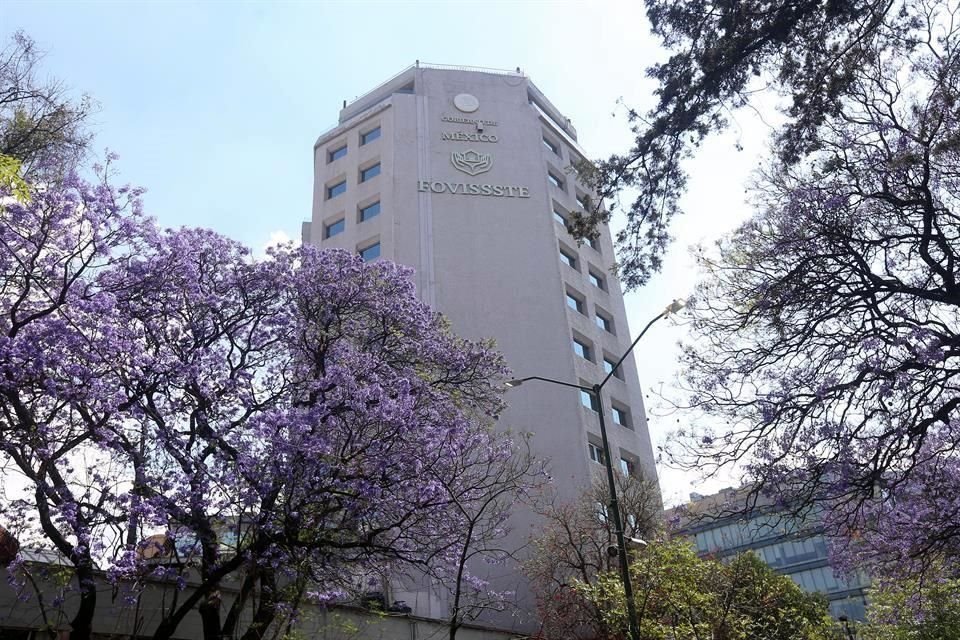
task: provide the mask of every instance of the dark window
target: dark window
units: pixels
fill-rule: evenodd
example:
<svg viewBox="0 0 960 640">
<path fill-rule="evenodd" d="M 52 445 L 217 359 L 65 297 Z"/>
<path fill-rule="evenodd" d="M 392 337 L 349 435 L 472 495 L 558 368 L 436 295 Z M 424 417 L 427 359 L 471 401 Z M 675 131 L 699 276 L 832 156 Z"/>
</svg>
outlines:
<svg viewBox="0 0 960 640">
<path fill-rule="evenodd" d="M 613 328 L 612 321 L 607 317 L 598 312 L 597 312 L 595 316 L 595 321 L 598 327 L 610 333 L 613 333 Z"/>
<path fill-rule="evenodd" d="M 379 126 L 365 133 L 361 134 L 360 138 L 360 142 L 361 146 L 369 143 L 379 138 L 381 134 L 381 129 Z"/>
<path fill-rule="evenodd" d="M 599 238 L 597 237 L 591 237 L 587 239 L 587 244 L 593 249 L 599 252 L 600 251 Z"/>
<path fill-rule="evenodd" d="M 324 238 L 330 238 L 341 233 L 345 230 L 345 220 L 342 218 L 334 222 L 325 225 L 324 230 Z"/>
<path fill-rule="evenodd" d="M 598 275 L 591 270 L 588 273 L 588 277 L 591 284 L 601 290 L 605 290 L 605 283 L 603 277 Z"/>
<path fill-rule="evenodd" d="M 556 155 L 560 156 L 560 148 L 545 136 L 542 136 L 542 142 L 544 147 Z"/>
<path fill-rule="evenodd" d="M 573 341 L 573 349 L 576 354 L 582 358 L 588 360 L 592 360 L 591 347 L 586 343 L 574 338 Z"/>
<path fill-rule="evenodd" d="M 581 400 L 581 404 L 585 407 L 595 412 L 599 412 L 599 404 L 595 395 L 588 391 L 581 389 L 580 392 Z"/>
<path fill-rule="evenodd" d="M 622 473 L 627 476 L 631 476 L 635 475 L 635 465 L 633 461 L 621 457 L 620 462 L 620 468 Z"/>
<path fill-rule="evenodd" d="M 556 208 L 553 208 L 553 217 L 555 221 L 566 227 L 567 221 L 565 215 Z"/>
<path fill-rule="evenodd" d="M 576 199 L 579 205 L 582 209 L 586 210 L 590 209 L 590 205 L 591 205 L 589 197 L 581 194 L 582 195 L 578 195 Z"/>
<path fill-rule="evenodd" d="M 360 221 L 363 222 L 372 219 L 380 214 L 380 202 L 378 201 L 360 209 Z"/>
<path fill-rule="evenodd" d="M 547 175 L 549 182 L 558 188 L 562 190 L 564 188 L 564 184 L 563 180 L 551 171 L 548 171 Z"/>
<path fill-rule="evenodd" d="M 364 182 L 380 174 L 381 165 L 378 163 L 360 171 L 360 183 Z"/>
<path fill-rule="evenodd" d="M 574 295 L 567 293 L 566 296 L 566 300 L 567 306 L 578 312 L 582 314 L 584 313 L 584 303 Z"/>
<path fill-rule="evenodd" d="M 564 250 L 560 248 L 560 258 L 562 262 L 573 269 L 577 269 L 577 258 Z"/>
<path fill-rule="evenodd" d="M 345 180 L 330 186 L 327 189 L 327 199 L 331 199 L 345 192 L 347 188 L 346 182 Z"/>
<path fill-rule="evenodd" d="M 628 413 L 625 409 L 621 409 L 614 406 L 611 408 L 613 417 L 613 423 L 629 428 L 633 428 L 630 426 Z"/>
<path fill-rule="evenodd" d="M 604 356 L 603 363 L 604 372 L 608 374 L 614 370 L 615 361 Z M 623 370 L 622 366 L 616 370 L 616 373 L 614 373 L 614 377 L 623 380 Z"/>
<path fill-rule="evenodd" d="M 359 254 L 364 261 L 370 261 L 375 259 L 380 256 L 380 244 L 378 241 L 377 243 L 370 245 L 365 248 L 360 250 Z"/>
<path fill-rule="evenodd" d="M 328 162 L 332 162 L 341 158 L 347 155 L 347 145 L 345 144 L 341 146 L 328 152 Z"/>
<path fill-rule="evenodd" d="M 589 454 L 591 461 L 595 462 L 599 464 L 604 464 L 604 459 L 603 451 L 601 447 L 591 442 L 588 442 L 588 448 Z"/>
</svg>

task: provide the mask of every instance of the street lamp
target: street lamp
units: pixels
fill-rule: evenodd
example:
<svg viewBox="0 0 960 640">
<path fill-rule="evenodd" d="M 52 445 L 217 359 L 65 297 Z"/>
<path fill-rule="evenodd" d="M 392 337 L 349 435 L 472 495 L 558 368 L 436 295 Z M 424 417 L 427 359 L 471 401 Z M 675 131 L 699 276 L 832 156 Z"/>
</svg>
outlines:
<svg viewBox="0 0 960 640">
<path fill-rule="evenodd" d="M 837 620 L 842 623 L 849 640 L 855 640 L 855 636 L 849 624 L 849 618 L 845 615 L 840 615 Z"/>
<path fill-rule="evenodd" d="M 612 513 L 620 565 L 621 577 L 625 595 L 631 640 L 639 640 L 639 626 L 630 577 L 626 543 L 616 490 L 612 461 L 605 423 L 604 410 L 601 391 L 605 385 L 615 374 L 621 365 L 650 327 L 660 319 L 678 311 L 684 307 L 684 302 L 675 299 L 666 309 L 651 320 L 647 324 L 598 385 L 586 386 L 539 376 L 531 376 L 511 380 L 506 383 L 507 388 L 515 388 L 528 381 L 536 380 L 573 388 L 592 393 L 596 400 L 610 499 L 610 509 Z M 638 543 L 647 544 L 638 539 Z"/>
</svg>

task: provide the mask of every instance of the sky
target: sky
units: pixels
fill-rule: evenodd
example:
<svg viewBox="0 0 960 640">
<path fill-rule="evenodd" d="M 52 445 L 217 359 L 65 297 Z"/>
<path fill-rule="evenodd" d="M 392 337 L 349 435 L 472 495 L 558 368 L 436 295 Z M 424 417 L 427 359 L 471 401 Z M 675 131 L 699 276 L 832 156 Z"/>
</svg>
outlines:
<svg viewBox="0 0 960 640">
<path fill-rule="evenodd" d="M 661 56 L 638 2 L 456 2 L 172 2 L 51 2 L 6 0 L 0 3 L 0 39 L 22 28 L 46 52 L 41 73 L 64 82 L 75 94 L 88 93 L 100 104 L 94 119 L 95 147 L 118 153 L 119 179 L 147 188 L 146 209 L 165 227 L 206 226 L 258 249 L 282 238 L 299 239 L 301 222 L 310 218 L 312 191 L 312 145 L 319 135 L 334 125 L 343 100 L 351 100 L 417 61 L 522 70 L 576 126 L 580 145 L 596 158 L 627 149 L 631 139 L 621 103 L 642 111 L 652 106 L 653 85 L 643 70 Z M 697 278 L 689 246 L 711 242 L 748 216 L 743 187 L 766 147 L 768 130 L 751 114 L 736 114 L 730 133 L 709 141 L 689 166 L 692 176 L 683 204 L 688 213 L 674 225 L 674 241 L 662 272 L 647 286 L 626 296 L 628 319 L 635 333 L 673 299 L 689 296 Z M 648 333 L 635 352 L 655 449 L 675 427 L 692 418 L 656 399 L 660 392 L 668 395 L 677 373 L 677 342 L 687 335 L 682 322 L 661 322 Z M 729 476 L 704 481 L 698 475 L 661 466 L 658 470 L 666 504 L 682 503 L 691 491 L 710 493 L 736 481 Z"/>
</svg>

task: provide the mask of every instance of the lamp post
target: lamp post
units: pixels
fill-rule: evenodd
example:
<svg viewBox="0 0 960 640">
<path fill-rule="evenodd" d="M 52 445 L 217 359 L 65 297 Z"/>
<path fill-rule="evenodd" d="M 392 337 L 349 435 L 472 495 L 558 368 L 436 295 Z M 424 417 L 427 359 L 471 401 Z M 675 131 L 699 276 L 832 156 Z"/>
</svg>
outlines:
<svg viewBox="0 0 960 640">
<path fill-rule="evenodd" d="M 847 636 L 848 636 L 849 640 L 855 640 L 855 636 L 849 624 L 849 618 L 845 615 L 840 615 L 837 620 L 842 623 Z"/>
<path fill-rule="evenodd" d="M 605 414 L 601 392 L 606 383 L 615 375 L 621 365 L 650 327 L 660 319 L 683 308 L 684 302 L 675 299 L 666 309 L 651 320 L 647 324 L 609 371 L 600 383 L 589 386 L 581 385 L 539 376 L 530 376 L 508 381 L 505 386 L 512 388 L 519 386 L 525 382 L 535 380 L 574 388 L 591 393 L 596 400 L 610 500 L 610 510 L 612 514 L 620 566 L 620 570 L 626 602 L 631 640 L 639 640 L 639 626 L 629 571 L 629 565 L 624 531 L 615 484 L 615 480 L 610 449 L 605 422 Z"/>
</svg>

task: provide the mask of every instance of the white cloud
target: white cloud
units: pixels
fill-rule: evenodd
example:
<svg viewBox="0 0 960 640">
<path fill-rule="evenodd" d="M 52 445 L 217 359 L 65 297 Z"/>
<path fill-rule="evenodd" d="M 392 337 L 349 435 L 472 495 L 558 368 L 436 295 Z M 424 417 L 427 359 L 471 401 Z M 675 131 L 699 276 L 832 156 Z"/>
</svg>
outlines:
<svg viewBox="0 0 960 640">
<path fill-rule="evenodd" d="M 256 252 L 258 258 L 266 257 L 268 249 L 286 243 L 293 242 L 295 247 L 300 244 L 299 240 L 293 240 L 285 230 L 275 230 L 270 233 L 268 238 Z"/>
</svg>

